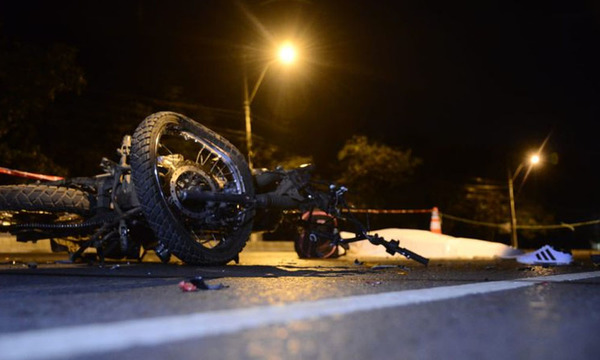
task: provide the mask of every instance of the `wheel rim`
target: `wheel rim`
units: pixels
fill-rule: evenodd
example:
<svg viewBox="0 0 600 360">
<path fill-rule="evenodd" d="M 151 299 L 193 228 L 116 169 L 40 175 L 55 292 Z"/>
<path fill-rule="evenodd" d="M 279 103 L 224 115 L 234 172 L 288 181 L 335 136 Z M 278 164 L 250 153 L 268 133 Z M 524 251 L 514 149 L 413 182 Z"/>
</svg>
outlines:
<svg viewBox="0 0 600 360">
<path fill-rule="evenodd" d="M 178 195 L 193 186 L 198 187 L 202 190 L 230 194 L 242 194 L 246 192 L 245 185 L 240 172 L 226 152 L 204 138 L 195 134 L 194 129 L 190 129 L 179 123 L 167 123 L 159 132 L 154 145 L 154 168 L 155 180 L 159 184 L 160 194 L 174 218 L 182 225 L 194 241 L 205 248 L 212 249 L 227 245 L 227 237 L 246 222 L 245 210 L 242 205 L 210 202 L 192 206 L 184 204 Z"/>
</svg>

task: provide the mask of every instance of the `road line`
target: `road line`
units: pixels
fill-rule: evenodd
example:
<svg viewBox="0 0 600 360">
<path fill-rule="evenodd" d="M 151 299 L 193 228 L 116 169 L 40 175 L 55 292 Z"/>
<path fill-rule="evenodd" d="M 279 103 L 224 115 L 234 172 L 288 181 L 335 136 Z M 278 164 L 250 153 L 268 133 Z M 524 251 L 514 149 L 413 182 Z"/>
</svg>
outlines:
<svg viewBox="0 0 600 360">
<path fill-rule="evenodd" d="M 597 277 L 600 272 L 596 271 L 594 272 L 574 273 L 568 274 L 556 275 L 535 277 L 531 278 L 522 278 L 516 280 L 518 281 L 522 281 L 545 282 L 564 282 L 582 280 L 590 278 Z"/>
<path fill-rule="evenodd" d="M 600 271 L 592 272 L 518 279 L 506 281 L 487 282 L 413 290 L 325 299 L 307 302 L 299 302 L 274 306 L 265 306 L 172 316 L 107 323 L 34 330 L 0 336 L 0 356 L 5 360 L 56 359 L 129 349 L 136 346 L 154 346 L 171 342 L 225 334 L 230 334 L 249 329 L 301 320 L 310 320 L 365 311 L 452 299 L 471 295 L 482 294 L 528 287 L 541 282 L 557 282 L 581 280 L 600 276 Z"/>
</svg>

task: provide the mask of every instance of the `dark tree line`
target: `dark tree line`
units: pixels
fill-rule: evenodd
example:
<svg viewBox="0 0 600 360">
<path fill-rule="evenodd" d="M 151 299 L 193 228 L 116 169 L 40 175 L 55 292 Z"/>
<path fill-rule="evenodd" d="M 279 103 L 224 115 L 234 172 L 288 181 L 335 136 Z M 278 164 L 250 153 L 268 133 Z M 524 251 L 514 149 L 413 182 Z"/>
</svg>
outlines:
<svg viewBox="0 0 600 360">
<path fill-rule="evenodd" d="M 44 114 L 61 94 L 72 92 L 81 93 L 86 83 L 82 68 L 77 65 L 76 58 L 77 50 L 64 44 L 54 44 L 47 46 L 34 45 L 11 40 L 5 37 L 0 37 L 0 97 L 0 152 L 2 156 L 2 166 L 19 168 L 24 170 L 46 172 L 62 175 L 67 174 L 67 169 L 60 166 L 48 156 L 40 145 L 46 135 L 43 130 L 53 124 L 48 124 Z"/>
</svg>

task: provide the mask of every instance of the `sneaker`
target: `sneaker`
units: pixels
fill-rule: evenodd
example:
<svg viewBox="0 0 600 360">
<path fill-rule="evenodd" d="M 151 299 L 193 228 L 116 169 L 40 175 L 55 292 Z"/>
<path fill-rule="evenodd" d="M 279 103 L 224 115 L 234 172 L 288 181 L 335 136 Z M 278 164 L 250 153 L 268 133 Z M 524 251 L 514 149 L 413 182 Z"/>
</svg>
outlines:
<svg viewBox="0 0 600 360">
<path fill-rule="evenodd" d="M 569 265 L 572 261 L 572 255 L 570 254 L 554 250 L 551 246 L 546 245 L 535 251 L 516 257 L 517 262 L 525 264 L 544 265 Z"/>
</svg>

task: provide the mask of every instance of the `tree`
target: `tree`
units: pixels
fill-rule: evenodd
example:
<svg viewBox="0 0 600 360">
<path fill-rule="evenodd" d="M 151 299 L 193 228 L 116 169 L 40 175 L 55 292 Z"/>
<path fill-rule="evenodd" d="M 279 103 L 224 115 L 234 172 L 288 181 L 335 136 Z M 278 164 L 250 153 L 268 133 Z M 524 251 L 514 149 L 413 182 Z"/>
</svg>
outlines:
<svg viewBox="0 0 600 360">
<path fill-rule="evenodd" d="M 39 145 L 41 137 L 47 135 L 38 130 L 44 122 L 43 113 L 54 101 L 59 94 L 69 92 L 80 92 L 85 84 L 83 71 L 76 63 L 76 49 L 63 44 L 54 44 L 46 46 L 27 44 L 0 37 L 0 115 L 0 151 L 3 155 L 2 166 L 13 167 L 34 171 L 47 171 L 64 174 L 66 170 L 58 166 L 44 154 Z"/>
<path fill-rule="evenodd" d="M 293 169 L 303 164 L 312 163 L 313 161 L 312 157 L 292 154 L 285 151 L 276 145 L 272 144 L 273 143 L 259 142 L 255 148 L 255 152 L 254 163 L 256 168 L 262 168 L 273 169 L 277 167 L 281 167 L 285 169 Z"/>
<path fill-rule="evenodd" d="M 349 187 L 348 199 L 356 206 L 390 207 L 397 206 L 402 200 L 402 195 L 415 170 L 423 161 L 413 155 L 411 150 L 400 150 L 387 145 L 371 141 L 365 136 L 354 136 L 347 141 L 339 152 L 337 157 L 340 162 L 341 172 L 337 182 Z"/>
<path fill-rule="evenodd" d="M 447 218 L 444 223 L 444 231 L 452 235 L 510 243 L 510 216 L 508 190 L 505 183 L 480 178 L 476 178 L 452 192 L 452 197 L 444 207 L 444 212 L 467 220 L 470 222 L 454 220 Z M 517 225 L 534 225 L 551 224 L 555 223 L 555 217 L 538 203 L 527 198 L 518 198 Z M 531 230 L 523 229 L 518 232 L 520 238 L 531 242 L 537 237 L 549 235 L 547 230 Z"/>
</svg>

